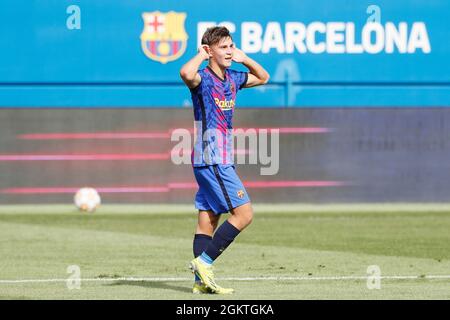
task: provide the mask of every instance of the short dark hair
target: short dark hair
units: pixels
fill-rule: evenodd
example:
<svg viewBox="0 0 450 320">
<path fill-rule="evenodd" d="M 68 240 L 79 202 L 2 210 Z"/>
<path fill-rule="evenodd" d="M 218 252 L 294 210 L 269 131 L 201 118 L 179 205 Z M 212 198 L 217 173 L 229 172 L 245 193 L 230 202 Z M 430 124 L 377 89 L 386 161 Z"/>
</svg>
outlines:
<svg viewBox="0 0 450 320">
<path fill-rule="evenodd" d="M 208 45 L 210 46 L 216 44 L 222 39 L 228 37 L 232 38 L 232 37 L 229 31 L 226 27 L 220 26 L 214 26 L 216 27 L 211 27 L 207 29 L 203 35 L 201 42 L 202 45 Z"/>
</svg>

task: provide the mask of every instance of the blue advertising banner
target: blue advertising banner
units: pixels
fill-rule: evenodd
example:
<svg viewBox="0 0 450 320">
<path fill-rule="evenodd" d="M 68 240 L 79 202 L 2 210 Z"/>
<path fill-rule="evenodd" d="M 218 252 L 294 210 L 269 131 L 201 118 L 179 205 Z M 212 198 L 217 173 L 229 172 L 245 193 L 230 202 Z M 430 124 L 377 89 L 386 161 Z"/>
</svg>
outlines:
<svg viewBox="0 0 450 320">
<path fill-rule="evenodd" d="M 441 107 L 450 106 L 450 42 L 449 2 L 445 0 L 412 0 L 386 1 L 344 0 L 338 1 L 316 0 L 298 1 L 288 0 L 276 1 L 263 0 L 258 2 L 232 0 L 220 5 L 197 0 L 185 1 L 166 0 L 160 1 L 81 0 L 77 1 L 59 0 L 21 1 L 3 0 L 0 5 L 0 107 L 181 107 L 190 105 L 189 92 L 184 86 L 179 76 L 179 70 L 196 52 L 203 32 L 210 26 L 220 24 L 229 27 L 237 46 L 264 66 L 271 75 L 270 84 L 264 87 L 244 90 L 238 100 L 238 106 L 249 107 Z M 233 69 L 246 70 L 243 66 L 234 63 Z"/>
</svg>

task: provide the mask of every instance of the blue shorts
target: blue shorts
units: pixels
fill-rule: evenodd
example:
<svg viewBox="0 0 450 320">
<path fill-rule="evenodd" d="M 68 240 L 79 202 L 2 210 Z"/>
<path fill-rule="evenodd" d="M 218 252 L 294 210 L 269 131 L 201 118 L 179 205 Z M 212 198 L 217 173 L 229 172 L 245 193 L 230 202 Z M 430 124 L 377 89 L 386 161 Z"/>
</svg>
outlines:
<svg viewBox="0 0 450 320">
<path fill-rule="evenodd" d="M 209 165 L 211 166 L 194 167 L 194 174 L 198 184 L 199 188 L 195 198 L 195 207 L 200 210 L 211 210 L 216 214 L 226 213 L 237 207 L 250 202 L 250 200 L 245 188 L 236 173 L 234 165 Z"/>
</svg>

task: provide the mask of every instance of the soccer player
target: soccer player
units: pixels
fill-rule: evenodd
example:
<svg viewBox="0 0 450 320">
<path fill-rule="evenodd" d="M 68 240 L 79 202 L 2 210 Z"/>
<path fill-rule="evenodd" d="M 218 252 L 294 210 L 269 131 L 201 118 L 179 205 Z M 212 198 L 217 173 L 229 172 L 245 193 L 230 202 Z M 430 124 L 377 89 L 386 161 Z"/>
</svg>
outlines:
<svg viewBox="0 0 450 320">
<path fill-rule="evenodd" d="M 233 289 L 220 287 L 214 280 L 212 264 L 233 241 L 239 233 L 251 223 L 253 216 L 253 210 L 247 193 L 235 170 L 232 157 L 232 121 L 237 91 L 241 89 L 266 84 L 270 78 L 266 70 L 242 51 L 236 47 L 227 28 L 217 26 L 208 29 L 204 34 L 197 54 L 180 69 L 180 76 L 190 90 L 193 103 L 195 123 L 195 140 L 192 158 L 194 174 L 199 187 L 195 200 L 195 205 L 198 210 L 198 223 L 193 243 L 193 248 L 195 259 L 190 262 L 190 267 L 195 274 L 194 293 L 208 293 L 225 294 L 232 293 Z M 241 72 L 230 69 L 232 61 L 243 64 L 249 71 Z M 228 219 L 217 228 L 221 214 L 231 212 Z M 208 67 L 199 70 L 201 63 L 208 59 Z"/>
</svg>

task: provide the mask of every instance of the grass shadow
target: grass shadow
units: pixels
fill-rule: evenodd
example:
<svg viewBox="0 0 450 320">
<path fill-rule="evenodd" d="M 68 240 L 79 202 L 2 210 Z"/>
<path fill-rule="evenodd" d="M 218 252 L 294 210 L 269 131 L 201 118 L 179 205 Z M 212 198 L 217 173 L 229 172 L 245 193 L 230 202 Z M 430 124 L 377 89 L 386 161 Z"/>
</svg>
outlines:
<svg viewBox="0 0 450 320">
<path fill-rule="evenodd" d="M 192 293 L 192 288 L 184 286 L 177 285 L 172 282 L 156 281 L 146 281 L 144 280 L 140 281 L 136 281 L 120 280 L 108 285 L 111 286 L 125 285 L 132 286 L 137 286 L 149 288 L 160 289 L 170 290 L 187 293 Z"/>
</svg>

